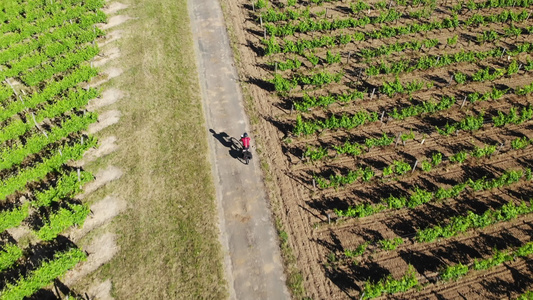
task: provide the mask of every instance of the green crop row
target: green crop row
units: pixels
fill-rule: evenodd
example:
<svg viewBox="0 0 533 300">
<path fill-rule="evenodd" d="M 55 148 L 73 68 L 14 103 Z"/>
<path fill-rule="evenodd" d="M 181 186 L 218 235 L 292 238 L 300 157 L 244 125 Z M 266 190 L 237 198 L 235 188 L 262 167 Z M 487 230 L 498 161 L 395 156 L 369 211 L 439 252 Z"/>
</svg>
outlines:
<svg viewBox="0 0 533 300">
<path fill-rule="evenodd" d="M 470 131 L 476 131 L 483 127 L 484 123 L 484 113 L 482 112 L 477 115 L 473 115 L 467 116 L 463 119 L 452 124 L 447 123 L 443 128 L 436 126 L 436 129 L 439 134 L 447 136 L 451 134 L 455 133 L 459 130 Z M 493 125 L 496 127 L 501 127 L 509 124 L 513 124 L 517 125 L 532 119 L 533 117 L 533 107 L 530 106 L 522 108 L 519 114 L 517 111 L 518 109 L 513 106 L 508 114 L 498 111 L 497 112 L 498 115 L 492 117 Z"/>
<path fill-rule="evenodd" d="M 78 90 L 72 90 L 67 96 L 68 98 L 45 106 L 45 108 L 38 111 L 34 120 L 31 114 L 26 114 L 26 122 L 20 119 L 16 119 L 0 130 L 0 143 L 17 138 L 23 135 L 30 130 L 35 127 L 35 123 L 39 123 L 47 118 L 51 119 L 59 116 L 75 108 L 78 108 L 87 104 L 89 100 L 96 96 L 97 91 L 93 89 L 85 90 L 82 89 Z"/>
<path fill-rule="evenodd" d="M 452 280 L 456 280 L 465 275 L 472 270 L 486 270 L 502 264 L 506 262 L 513 261 L 519 257 L 526 257 L 533 254 L 533 242 L 530 242 L 514 250 L 510 249 L 506 251 L 501 251 L 497 249 L 492 250 L 494 251 L 493 256 L 488 258 L 479 260 L 475 259 L 474 263 L 470 266 L 461 264 L 461 263 L 454 265 L 449 265 L 442 269 L 439 273 L 439 277 L 443 280 L 447 281 Z"/>
<path fill-rule="evenodd" d="M 25 76 L 44 68 L 39 66 L 53 61 L 53 65 L 57 67 L 62 64 L 65 64 L 65 60 L 67 59 L 71 60 L 81 55 L 80 52 L 95 51 L 94 47 L 79 48 L 81 44 L 94 40 L 96 36 L 96 31 L 83 31 L 84 33 L 88 32 L 89 34 L 82 35 L 85 39 L 75 36 L 68 38 L 62 39 L 61 42 L 55 42 L 49 43 L 40 47 L 40 51 L 35 51 L 30 54 L 32 55 L 21 56 L 16 60 L 9 62 L 10 68 L 0 72 L 0 80 L 5 80 L 6 78 L 17 77 L 21 73 Z"/>
<path fill-rule="evenodd" d="M 429 101 L 424 101 L 419 104 L 406 107 L 399 110 L 395 107 L 392 112 L 387 115 L 394 119 L 403 120 L 409 117 L 417 116 L 422 114 L 429 113 L 434 113 L 440 111 L 446 110 L 452 107 L 456 103 L 456 99 L 454 97 L 442 96 L 439 102 Z"/>
<path fill-rule="evenodd" d="M 48 217 L 48 220 L 44 220 L 44 225 L 37 231 L 35 233 L 41 240 L 45 241 L 49 241 L 55 239 L 60 233 L 74 225 L 79 226 L 83 225 L 86 218 L 90 212 L 90 210 L 87 205 L 81 204 L 69 204 L 69 209 L 65 208 L 61 208 L 56 212 L 55 212 Z"/>
<path fill-rule="evenodd" d="M 263 44 L 265 45 L 264 52 L 265 55 L 270 55 L 278 53 L 298 53 L 303 54 L 305 50 L 321 47 L 329 46 L 344 45 L 354 41 L 362 41 L 366 39 L 378 39 L 386 37 L 393 37 L 401 35 L 405 35 L 413 33 L 424 32 L 440 29 L 454 28 L 459 26 L 459 22 L 456 15 L 451 18 L 446 18 L 442 20 L 420 25 L 416 23 L 402 26 L 385 26 L 380 29 L 365 33 L 359 32 L 352 34 L 342 34 L 334 36 L 320 35 L 322 36 L 308 40 L 300 40 L 292 41 L 284 38 L 282 46 L 274 36 L 263 40 Z M 514 12 L 511 16 L 518 20 L 525 20 L 529 14 L 525 10 L 517 16 Z M 530 33 L 533 29 L 529 28 L 524 30 Z M 497 17 L 500 15 L 494 15 Z"/>
<path fill-rule="evenodd" d="M 519 138 L 513 139 L 511 142 L 511 147 L 514 149 L 522 149 L 530 145 L 533 141 L 527 137 L 525 136 L 521 138 Z"/>
<path fill-rule="evenodd" d="M 461 1 L 460 4 L 461 8 L 466 8 L 469 10 L 477 10 L 486 8 L 490 8 L 515 7 L 522 7 L 526 8 L 530 6 L 533 2 L 532 0 L 487 0 L 483 2 L 474 2 L 473 0 L 469 0 L 466 2 Z"/>
<path fill-rule="evenodd" d="M 366 25 L 373 24 L 389 23 L 397 20 L 402 17 L 402 13 L 394 9 L 390 9 L 380 12 L 379 16 L 364 16 L 357 18 L 349 18 L 330 20 L 325 19 L 319 20 L 314 20 L 310 18 L 294 23 L 290 22 L 282 25 L 268 24 L 264 25 L 268 34 L 272 36 L 288 36 L 297 33 L 305 33 L 313 31 L 325 31 L 349 28 L 365 27 Z M 523 10 L 519 13 L 509 10 L 505 10 L 499 13 L 490 15 L 475 14 L 464 21 L 458 21 L 458 13 L 452 13 L 452 18 L 421 25 L 416 23 L 403 26 L 393 27 L 383 26 L 386 30 L 363 33 L 369 37 L 377 38 L 396 36 L 407 30 L 411 33 L 443 28 L 454 28 L 462 25 L 467 26 L 485 25 L 488 23 L 501 23 L 509 21 L 518 22 L 524 21 L 528 16 L 528 10 Z M 414 30 L 409 30 L 410 27 L 414 27 Z"/>
<path fill-rule="evenodd" d="M 309 135 L 323 129 L 337 129 L 341 128 L 346 129 L 351 129 L 368 123 L 377 121 L 380 118 L 376 112 L 369 112 L 361 111 L 351 116 L 344 114 L 339 118 L 334 115 L 324 120 L 325 121 L 320 120 L 316 121 L 312 120 L 307 121 L 303 121 L 301 115 L 298 115 L 295 126 L 293 130 L 293 134 L 298 135 L 302 134 Z M 432 113 L 443 110 L 449 109 L 455 102 L 455 98 L 451 97 L 443 96 L 441 100 L 437 103 L 430 101 L 425 101 L 420 104 L 401 109 L 399 113 L 396 107 L 389 116 L 393 118 L 402 120 L 408 117 L 416 116 L 425 113 Z"/>
<path fill-rule="evenodd" d="M 33 24 L 31 23 L 23 25 L 25 26 L 20 31 L 6 35 L 3 35 L 0 41 L 0 49 L 4 49 L 24 40 L 38 33 L 45 32 L 70 20 L 74 20 L 83 26 L 89 23 L 93 24 L 106 22 L 107 17 L 103 12 L 99 10 L 95 13 L 88 11 L 88 9 L 84 7 L 77 7 L 59 12 L 52 18 L 45 21 Z"/>
<path fill-rule="evenodd" d="M 398 280 L 395 279 L 390 275 L 382 279 L 377 282 L 366 281 L 364 285 L 363 295 L 362 295 L 361 299 L 370 299 L 382 296 L 384 294 L 393 294 L 407 291 L 419 285 L 418 280 L 416 277 L 416 273 L 412 265 L 409 265 L 408 269 L 404 275 Z"/>
<path fill-rule="evenodd" d="M 304 55 L 312 65 L 315 66 L 320 63 L 324 65 L 328 64 L 329 65 L 340 62 L 341 58 L 340 53 L 334 54 L 328 50 L 326 53 L 326 57 L 324 58 L 317 56 L 313 53 L 310 52 Z M 273 66 L 277 70 L 283 71 L 288 70 L 295 70 L 301 67 L 303 63 L 297 58 L 292 59 L 288 59 L 284 61 L 280 61 L 268 63 L 268 65 Z"/>
<path fill-rule="evenodd" d="M 401 83 L 397 76 L 394 81 L 384 81 L 383 84 L 379 88 L 380 92 L 387 95 L 388 97 L 392 97 L 396 94 L 406 94 L 411 95 L 411 94 L 424 88 L 429 89 L 433 87 L 433 83 L 429 82 L 424 82 L 416 79 L 410 82 Z"/>
<path fill-rule="evenodd" d="M 306 121 L 302 120 L 301 114 L 297 116 L 296 124 L 293 130 L 293 134 L 298 135 L 304 134 L 305 135 L 309 135 L 314 133 L 317 131 L 325 129 L 340 129 L 338 128 L 351 129 L 363 125 L 367 123 L 374 122 L 378 120 L 378 113 L 372 112 L 360 111 L 350 116 L 343 114 L 340 118 L 334 115 L 324 120 L 320 120 L 316 121 L 314 120 Z"/>
<path fill-rule="evenodd" d="M 89 29 L 89 27 L 83 27 L 77 23 L 72 24 L 68 23 L 63 26 L 51 32 L 45 32 L 41 34 L 36 38 L 23 41 L 4 50 L 0 51 L 0 63 L 4 64 L 8 62 L 13 66 L 13 60 L 17 59 L 17 60 L 34 51 L 41 48 L 48 49 L 57 51 L 58 44 L 63 44 L 65 43 L 72 48 L 72 43 L 81 44 L 90 42 L 104 34 L 102 30 L 96 27 Z M 95 23 L 86 22 L 87 26 L 91 26 Z M 97 21 L 96 19 L 92 19 L 92 21 Z"/>
<path fill-rule="evenodd" d="M 4 102 L 5 101 L 10 98 L 13 94 L 13 90 L 9 87 L 7 85 L 4 85 L 0 86 L 0 103 Z"/>
<path fill-rule="evenodd" d="M 310 12 L 309 7 L 304 8 L 306 9 L 294 10 L 289 8 L 283 11 L 276 10 L 270 6 L 268 9 L 260 14 L 263 22 L 275 22 L 291 20 L 295 20 L 301 18 L 310 18 Z"/>
<path fill-rule="evenodd" d="M 2 247 L 3 249 L 4 250 L 0 252 L 0 272 L 5 270 L 9 268 L 19 259 L 23 256 L 22 248 L 21 250 L 17 245 L 13 244 L 7 244 Z"/>
<path fill-rule="evenodd" d="M 54 201 L 58 201 L 61 199 L 68 197 L 72 197 L 81 191 L 81 187 L 86 183 L 92 181 L 94 178 L 91 173 L 84 171 L 80 172 L 80 181 L 78 181 L 78 176 L 76 171 L 66 174 L 62 174 L 60 178 L 57 181 L 56 185 L 44 191 L 38 192 L 35 195 L 36 200 L 31 202 L 31 205 L 36 206 L 49 206 Z M 29 215 L 30 202 L 29 202 L 10 210 L 0 212 L 0 233 L 5 231 L 7 229 L 15 227 L 20 225 L 22 221 L 26 219 Z"/>
<path fill-rule="evenodd" d="M 352 143 L 348 141 L 341 145 L 333 146 L 333 149 L 339 154 L 347 154 L 355 156 L 361 155 L 366 146 L 368 151 L 374 147 L 384 147 L 393 144 L 397 137 L 387 135 L 387 133 L 383 133 L 382 137 L 376 138 L 368 138 L 362 143 Z M 307 150 L 304 154 L 304 156 L 310 158 L 312 161 L 321 159 L 327 156 L 327 149 L 322 147 L 314 148 L 308 146 Z M 400 140 L 405 141 L 410 139 L 414 139 L 414 134 L 415 133 L 411 132 L 407 134 L 400 134 Z"/>
<path fill-rule="evenodd" d="M 511 220 L 523 215 L 533 212 L 533 201 L 529 201 L 529 205 L 522 200 L 519 205 L 509 202 L 503 205 L 498 210 L 489 209 L 480 214 L 476 214 L 470 211 L 464 216 L 453 216 L 448 223 L 443 226 L 439 225 L 427 227 L 418 231 L 414 237 L 415 242 L 422 243 L 432 242 L 439 238 L 450 238 L 471 229 L 478 228 L 482 228 L 502 222 Z M 400 245 L 406 241 L 399 237 L 394 238 L 376 240 L 373 244 L 382 250 L 387 251 L 395 250 Z M 371 242 L 367 241 L 356 248 L 356 250 L 345 250 L 344 254 L 347 258 L 351 258 L 365 254 Z"/>
<path fill-rule="evenodd" d="M 523 107 L 519 115 L 516 107 L 511 107 L 508 115 L 498 110 L 498 116 L 493 117 L 494 126 L 499 127 L 504 126 L 508 124 L 513 124 L 517 125 L 522 123 L 533 118 L 533 109 L 530 105 L 526 107 Z"/>
<path fill-rule="evenodd" d="M 26 219 L 29 215 L 29 203 L 26 203 L 13 209 L 0 212 L 0 233 L 2 233 L 7 229 L 19 226 L 25 218 Z"/>
<path fill-rule="evenodd" d="M 425 101 L 417 105 L 413 105 L 399 110 L 395 107 L 392 112 L 388 114 L 391 118 L 402 120 L 406 118 L 419 115 L 425 113 L 432 113 L 450 108 L 456 101 L 454 97 L 443 96 L 439 102 Z M 387 146 L 392 144 L 395 140 L 394 136 L 388 136 L 385 132 L 380 139 L 367 139 L 364 144 L 346 142 L 342 145 L 333 147 L 338 154 L 349 154 L 355 156 L 362 154 L 365 144 L 369 149 L 375 146 Z M 308 109 L 316 105 L 327 105 L 333 103 L 340 97 L 349 101 L 352 97 L 356 99 L 363 96 L 360 92 L 355 92 L 351 94 L 338 95 L 337 98 L 330 96 L 311 97 L 304 95 L 304 101 L 300 104 L 294 106 L 300 110 Z M 468 94 L 466 97 L 470 102 L 485 101 L 489 99 L 495 100 L 499 98 L 510 91 L 508 88 L 500 89 L 493 87 L 492 91 L 482 94 L 476 92 Z M 448 125 L 443 129 L 438 128 L 437 131 L 447 135 L 454 133 L 457 129 L 462 127 L 467 128 L 474 126 L 481 118 L 470 117 L 455 125 Z M 527 108 L 523 109 L 519 117 L 514 108 L 513 108 L 508 115 L 503 113 L 497 117 L 505 121 L 513 123 L 517 122 L 531 114 L 531 110 Z M 327 156 L 328 150 L 321 147 L 316 149 L 308 147 L 303 155 L 314 160 L 318 160 Z M 511 142 L 513 149 L 521 149 L 529 145 L 531 141 L 526 137 L 516 139 Z M 513 90 L 514 94 L 521 95 L 533 92 L 533 83 L 524 87 L 519 87 Z M 422 166 L 423 170 L 432 168 L 426 161 L 422 161 Z M 402 137 L 402 141 L 410 139 L 405 133 Z M 479 154 L 471 153 L 475 157 L 480 157 Z"/>
<path fill-rule="evenodd" d="M 457 184 L 449 188 L 445 188 L 441 187 L 435 192 L 425 190 L 415 186 L 414 189 L 409 191 L 410 195 L 408 197 L 402 196 L 395 196 L 391 194 L 388 198 L 381 199 L 380 203 L 376 204 L 368 204 L 364 203 L 351 206 L 346 209 L 334 209 L 335 213 L 338 217 L 350 217 L 359 218 L 369 216 L 387 209 L 391 209 L 414 208 L 426 203 L 436 200 L 440 200 L 450 198 L 455 198 L 468 187 L 475 191 L 488 190 L 510 185 L 517 182 L 522 179 L 530 181 L 532 178 L 531 170 L 527 168 L 523 171 L 522 170 L 514 171 L 506 171 L 499 177 L 492 179 L 487 179 L 483 178 L 475 180 L 470 178 L 462 183 Z"/>
<path fill-rule="evenodd" d="M 334 73 L 330 73 L 326 71 L 321 71 L 317 73 L 310 75 L 296 75 L 289 79 L 284 78 L 279 74 L 275 74 L 273 79 L 271 81 L 274 85 L 275 90 L 279 92 L 286 92 L 291 90 L 299 85 L 308 85 L 321 86 L 333 82 L 339 82 L 345 74 L 342 72 Z"/>
<path fill-rule="evenodd" d="M 303 112 L 315 107 L 326 107 L 331 104 L 339 102 L 345 103 L 363 98 L 367 91 L 356 91 L 358 90 L 347 93 L 339 94 L 335 95 L 319 96 L 314 96 L 312 97 L 306 94 L 303 95 L 302 101 L 294 102 L 294 108 L 299 111 Z"/>
<path fill-rule="evenodd" d="M 467 75 L 461 72 L 457 72 L 453 75 L 456 82 L 460 84 L 464 84 L 468 80 L 475 82 L 493 81 L 504 76 L 510 76 L 516 74 L 519 70 L 519 65 L 517 61 L 513 60 L 507 68 L 499 68 L 493 69 L 489 67 L 484 68 L 479 70 L 470 76 Z M 533 61 L 530 61 L 533 68 Z M 525 68 L 526 72 L 530 68 Z"/>
<path fill-rule="evenodd" d="M 75 67 L 82 63 L 91 59 L 99 53 L 99 50 L 97 46 L 87 46 L 74 53 L 70 52 L 64 57 L 59 58 L 54 61 L 53 64 L 48 64 L 41 67 L 35 68 L 28 72 L 23 74 L 20 78 L 24 83 L 30 86 L 34 86 L 43 81 L 50 78 L 56 74 L 62 72 L 66 71 L 71 68 Z"/>
<path fill-rule="evenodd" d="M 402 60 L 389 63 L 385 62 L 369 66 L 366 70 L 367 76 L 373 76 L 381 74 L 398 74 L 404 72 L 408 73 L 417 70 L 425 70 L 437 67 L 442 67 L 457 63 L 466 62 L 477 62 L 489 58 L 502 56 L 504 53 L 504 49 L 500 48 L 496 48 L 485 51 L 463 51 L 453 54 L 431 55 L 427 55 L 411 60 Z M 498 77 L 490 77 L 493 76 L 502 76 L 508 73 L 513 74 L 513 70 L 519 67 L 512 64 L 507 69 L 499 71 L 498 75 L 494 75 L 483 77 L 484 73 L 488 73 L 488 71 L 480 71 L 478 75 L 474 75 L 471 80 L 476 81 L 493 80 Z M 526 42 L 516 46 L 514 50 L 505 52 L 510 56 L 514 56 L 520 53 L 526 53 L 533 52 L 533 43 Z M 463 83 L 466 79 L 465 75 L 461 73 L 457 73 L 453 75 L 458 83 Z"/>
<path fill-rule="evenodd" d="M 90 172 L 82 171 L 80 172 L 79 177 L 76 171 L 71 171 L 73 172 L 61 174 L 61 177 L 57 179 L 55 186 L 51 187 L 45 191 L 35 192 L 35 200 L 31 205 L 40 206 L 49 206 L 53 202 L 57 202 L 67 197 L 73 197 L 80 192 L 83 185 L 93 180 L 94 176 Z"/>
<path fill-rule="evenodd" d="M 75 266 L 80 262 L 85 260 L 87 255 L 84 252 L 77 248 L 73 248 L 73 249 L 63 252 L 55 254 L 52 260 L 43 262 L 39 268 L 23 277 L 17 280 L 15 284 L 7 283 L 5 287 L 0 293 L 2 299 L 9 300 L 18 300 L 30 296 L 38 290 L 49 285 L 56 278 L 64 274 Z"/>
<path fill-rule="evenodd" d="M 302 33 L 313 31 L 334 30 L 338 29 L 363 27 L 369 24 L 377 24 L 395 21 L 402 17 L 402 13 L 394 9 L 390 9 L 386 11 L 380 12 L 379 16 L 366 16 L 359 18 L 350 18 L 330 20 L 324 19 L 318 20 L 314 20 L 310 18 L 300 21 L 295 24 L 289 22 L 289 23 L 281 25 L 269 24 L 264 25 L 268 34 L 272 36 L 285 36 L 292 35 L 297 32 Z"/>
<path fill-rule="evenodd" d="M 499 209 L 495 210 L 487 210 L 481 214 L 476 214 L 470 211 L 468 212 L 466 216 L 458 216 L 452 217 L 448 223 L 443 226 L 439 225 L 426 228 L 417 232 L 415 238 L 417 242 L 432 242 L 441 237 L 446 238 L 465 232 L 470 229 L 479 228 L 483 228 L 493 224 L 514 219 L 521 215 L 527 214 L 533 212 L 533 208 L 531 201 L 528 206 L 523 200 L 518 206 L 512 202 L 510 202 L 504 205 Z"/>
<path fill-rule="evenodd" d="M 0 152 L 0 170 L 11 168 L 12 166 L 20 164 L 25 159 L 29 156 L 40 152 L 43 148 L 72 134 L 88 128 L 89 125 L 97 121 L 97 116 L 94 114 L 87 114 L 79 116 L 74 114 L 68 119 L 62 121 L 61 125 L 53 127 L 51 131 L 46 136 L 41 134 L 33 135 L 28 138 L 23 146 L 18 146 L 10 148 L 3 148 Z"/>
<path fill-rule="evenodd" d="M 0 27 L 0 35 L 9 32 L 17 32 L 24 31 L 27 25 L 32 23 L 41 24 L 45 24 L 51 20 L 59 13 L 76 8 L 80 8 L 80 11 L 85 11 L 95 10 L 95 5 L 99 8 L 103 7 L 104 1 L 98 0 L 91 0 L 86 3 L 79 1 L 75 2 L 69 1 L 57 1 L 53 3 L 49 3 L 46 7 L 46 9 L 43 9 L 37 5 L 43 3 L 35 3 L 27 2 L 22 5 L 24 11 L 21 12 L 9 11 L 10 13 L 3 16 L 7 22 Z"/>
<path fill-rule="evenodd" d="M 98 74 L 96 69 L 91 68 L 88 66 L 81 66 L 69 74 L 65 74 L 60 80 L 48 83 L 44 89 L 39 92 L 34 93 L 29 96 L 25 97 L 24 104 L 20 101 L 12 101 L 5 106 L 3 110 L 0 110 L 0 123 L 10 118 L 14 115 L 20 113 L 25 109 L 31 109 L 36 108 L 39 104 L 44 103 L 56 96 L 82 82 L 87 81 Z"/>
<path fill-rule="evenodd" d="M 9 195 L 15 192 L 24 190 L 26 186 L 29 182 L 34 182 L 42 179 L 49 173 L 55 170 L 59 170 L 63 164 L 71 160 L 75 160 L 80 159 L 85 151 L 95 146 L 97 142 L 95 138 L 90 138 L 83 144 L 76 144 L 72 146 L 65 146 L 59 149 L 58 150 L 57 154 L 45 159 L 41 162 L 37 163 L 31 168 L 20 170 L 18 174 L 12 177 L 7 178 L 0 181 L 0 200 L 3 201 Z"/>
</svg>

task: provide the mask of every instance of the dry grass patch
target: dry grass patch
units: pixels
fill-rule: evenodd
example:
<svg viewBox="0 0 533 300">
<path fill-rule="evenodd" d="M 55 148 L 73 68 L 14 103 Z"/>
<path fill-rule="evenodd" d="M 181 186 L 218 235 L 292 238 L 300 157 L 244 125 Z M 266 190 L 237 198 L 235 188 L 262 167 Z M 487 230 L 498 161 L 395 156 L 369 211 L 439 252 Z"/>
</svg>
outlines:
<svg viewBox="0 0 533 300">
<path fill-rule="evenodd" d="M 88 196 L 95 202 L 110 194 L 115 194 L 128 202 L 128 209 L 104 229 L 116 233 L 119 250 L 109 263 L 84 280 L 78 288 L 86 288 L 94 283 L 111 279 L 113 296 L 118 299 L 219 299 L 227 297 L 226 285 L 223 274 L 221 247 L 218 242 L 217 215 L 215 204 L 215 192 L 207 156 L 207 139 L 201 103 L 186 1 L 153 0 L 122 1 L 128 8 L 118 12 L 132 18 L 110 30 L 120 30 L 122 37 L 115 42 L 106 42 L 105 47 L 118 47 L 121 54 L 116 60 L 106 63 L 106 68 L 120 68 L 123 73 L 103 84 L 103 88 L 115 88 L 125 93 L 123 99 L 98 110 L 115 110 L 120 112 L 120 121 L 98 132 L 101 137 L 116 135 L 118 150 L 91 163 L 88 167 L 97 171 L 108 165 L 118 166 L 123 172 L 123 176 Z M 85 237 L 87 245 L 92 238 L 105 231 L 102 227 Z"/>
</svg>

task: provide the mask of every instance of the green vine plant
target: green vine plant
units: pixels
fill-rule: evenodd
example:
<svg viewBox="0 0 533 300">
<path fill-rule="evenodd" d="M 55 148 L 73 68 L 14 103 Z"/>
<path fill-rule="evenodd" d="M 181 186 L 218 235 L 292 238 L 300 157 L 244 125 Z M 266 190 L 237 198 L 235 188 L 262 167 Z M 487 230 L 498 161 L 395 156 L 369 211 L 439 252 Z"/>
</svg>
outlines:
<svg viewBox="0 0 533 300">
<path fill-rule="evenodd" d="M 524 245 L 516 249 L 509 248 L 505 250 L 499 250 L 495 248 L 493 250 L 493 254 L 491 257 L 484 259 L 475 259 L 472 264 L 466 265 L 460 263 L 443 267 L 438 276 L 444 281 L 457 280 L 472 271 L 487 270 L 495 267 L 501 265 L 506 262 L 513 261 L 520 257 L 527 257 L 533 254 L 533 242 L 529 242 Z"/>
<path fill-rule="evenodd" d="M 510 221 L 519 217 L 533 212 L 533 200 L 528 202 L 522 201 L 517 204 L 511 201 L 503 205 L 497 209 L 489 209 L 480 214 L 476 214 L 470 211 L 467 212 L 466 215 L 452 217 L 447 224 L 430 226 L 417 231 L 412 242 L 421 243 L 430 243 L 442 238 L 446 239 L 456 236 L 469 230 L 483 228 L 502 222 Z M 343 255 L 347 258 L 353 258 L 363 255 L 368 252 L 374 253 L 378 247 L 381 251 L 389 251 L 396 250 L 397 247 L 405 243 L 408 238 L 395 237 L 390 239 L 383 239 L 371 242 L 368 241 L 360 245 L 354 250 L 345 250 Z M 375 249 L 367 248 L 373 244 Z"/>
<path fill-rule="evenodd" d="M 449 188 L 440 187 L 435 191 L 430 191 L 422 189 L 416 186 L 408 192 L 409 196 L 401 196 L 391 195 L 387 198 L 380 199 L 379 203 L 373 204 L 362 203 L 343 209 L 334 208 L 335 214 L 340 218 L 346 217 L 359 218 L 366 217 L 382 211 L 386 209 L 393 209 L 414 208 L 432 201 L 457 198 L 468 187 L 474 191 L 480 191 L 493 189 L 511 185 L 522 180 L 531 181 L 532 177 L 531 169 L 527 168 L 523 170 L 512 170 L 506 171 L 500 176 L 493 179 L 488 179 L 482 178 L 474 180 L 470 178 Z M 355 181 L 354 177 L 360 173 L 353 173 L 350 177 L 338 175 L 331 177 L 329 182 L 319 177 L 315 177 L 315 181 L 321 183 L 323 187 L 335 186 L 339 186 L 351 180 Z"/>
</svg>

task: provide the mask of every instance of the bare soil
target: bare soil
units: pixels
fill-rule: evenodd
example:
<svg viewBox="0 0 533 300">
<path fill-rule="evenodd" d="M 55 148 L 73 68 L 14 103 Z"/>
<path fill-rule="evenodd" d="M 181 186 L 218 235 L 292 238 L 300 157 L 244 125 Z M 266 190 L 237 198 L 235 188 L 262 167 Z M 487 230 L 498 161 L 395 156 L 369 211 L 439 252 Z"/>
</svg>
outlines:
<svg viewBox="0 0 533 300">
<path fill-rule="evenodd" d="M 120 115 L 121 115 L 120 111 L 116 110 L 109 110 L 99 114 L 97 122 L 90 125 L 88 129 L 89 133 L 93 134 L 107 127 L 116 123 L 120 120 Z"/>
<path fill-rule="evenodd" d="M 102 187 L 111 181 L 119 179 L 123 174 L 122 170 L 114 166 L 110 166 L 105 169 L 98 171 L 94 176 L 95 180 L 91 182 L 84 187 L 84 192 L 76 197 L 77 198 L 82 199 L 93 192 Z"/>
<path fill-rule="evenodd" d="M 117 253 L 119 249 L 115 241 L 116 235 L 112 233 L 106 233 L 95 238 L 90 245 L 86 246 L 84 250 L 89 253 L 87 260 L 81 263 L 77 267 L 66 273 L 64 283 L 67 285 L 72 285 L 81 278 L 91 273 L 110 260 Z"/>
</svg>

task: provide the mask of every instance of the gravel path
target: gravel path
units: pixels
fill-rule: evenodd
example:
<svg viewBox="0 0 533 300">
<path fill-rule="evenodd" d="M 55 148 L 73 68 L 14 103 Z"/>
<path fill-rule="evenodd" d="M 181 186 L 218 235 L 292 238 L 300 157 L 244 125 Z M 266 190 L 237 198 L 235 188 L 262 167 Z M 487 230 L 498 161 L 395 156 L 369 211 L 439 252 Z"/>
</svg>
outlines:
<svg viewBox="0 0 533 300">
<path fill-rule="evenodd" d="M 290 298 L 286 285 L 276 233 L 273 224 L 258 159 L 253 159 L 248 166 L 239 161 L 239 149 L 235 146 L 243 131 L 249 132 L 249 124 L 242 105 L 243 101 L 236 71 L 233 65 L 233 57 L 219 2 L 214 0 L 189 0 L 189 8 L 197 55 L 200 84 L 207 124 L 210 134 L 209 143 L 218 203 L 222 244 L 225 257 L 226 275 L 229 285 L 230 299 L 274 299 L 278 300 Z"/>
</svg>

